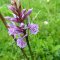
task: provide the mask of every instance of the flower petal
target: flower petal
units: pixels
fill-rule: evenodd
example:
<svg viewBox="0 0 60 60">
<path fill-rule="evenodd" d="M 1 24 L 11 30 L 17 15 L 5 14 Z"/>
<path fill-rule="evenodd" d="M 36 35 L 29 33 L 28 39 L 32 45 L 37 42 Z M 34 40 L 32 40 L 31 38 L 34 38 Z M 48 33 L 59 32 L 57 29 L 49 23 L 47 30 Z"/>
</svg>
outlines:
<svg viewBox="0 0 60 60">
<path fill-rule="evenodd" d="M 12 6 L 8 6 L 8 7 L 11 11 L 15 11 L 17 9 L 15 7 L 11 5 Z"/>
<path fill-rule="evenodd" d="M 17 47 L 18 45 L 21 49 L 22 48 L 26 47 L 27 43 L 25 42 L 24 42 L 22 38 L 18 38 L 20 39 L 17 39 Z"/>
<path fill-rule="evenodd" d="M 25 14 L 23 18 L 23 19 L 27 18 L 27 16 L 31 14 L 32 10 L 33 9 L 29 9 Z"/>
<path fill-rule="evenodd" d="M 21 23 L 20 22 L 20 21 L 18 17 L 15 17 L 15 18 L 7 16 L 6 18 L 5 16 L 5 19 L 15 22 Z"/>
<path fill-rule="evenodd" d="M 29 28 L 31 33 L 33 34 L 37 34 L 38 30 L 38 25 L 36 24 L 28 24 L 28 28 Z"/>
</svg>

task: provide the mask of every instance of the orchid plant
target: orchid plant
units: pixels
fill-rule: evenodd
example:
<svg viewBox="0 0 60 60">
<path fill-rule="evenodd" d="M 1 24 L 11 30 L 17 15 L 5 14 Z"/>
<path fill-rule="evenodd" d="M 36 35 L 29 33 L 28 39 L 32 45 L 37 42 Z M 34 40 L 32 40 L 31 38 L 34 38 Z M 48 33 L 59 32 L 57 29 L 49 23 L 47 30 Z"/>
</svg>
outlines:
<svg viewBox="0 0 60 60">
<path fill-rule="evenodd" d="M 11 5 L 10 6 L 8 6 L 9 10 L 11 10 L 12 12 L 13 17 L 8 16 L 4 17 L 6 21 L 7 20 L 10 21 L 7 23 L 8 33 L 9 33 L 9 35 L 13 36 L 16 42 L 18 47 L 20 47 L 21 49 L 24 49 L 28 45 L 29 51 L 30 51 L 32 58 L 34 57 L 32 56 L 32 51 L 31 51 L 31 48 L 29 43 L 29 39 L 28 36 L 29 36 L 29 30 L 31 34 L 34 34 L 34 35 L 38 33 L 38 25 L 37 24 L 34 24 L 30 22 L 30 19 L 29 19 L 30 18 L 29 15 L 31 14 L 32 11 L 32 9 L 28 9 L 28 11 L 26 9 L 22 9 L 21 3 L 20 3 L 21 1 L 20 0 L 11 0 Z M 10 22 L 10 23 L 9 22 Z M 32 59 L 33 60 L 33 59 Z"/>
</svg>

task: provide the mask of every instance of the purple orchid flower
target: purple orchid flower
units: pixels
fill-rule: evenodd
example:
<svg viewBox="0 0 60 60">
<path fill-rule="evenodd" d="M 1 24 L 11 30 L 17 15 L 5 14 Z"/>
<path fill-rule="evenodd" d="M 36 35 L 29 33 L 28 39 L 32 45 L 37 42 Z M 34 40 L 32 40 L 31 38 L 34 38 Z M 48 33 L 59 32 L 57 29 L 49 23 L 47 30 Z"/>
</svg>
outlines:
<svg viewBox="0 0 60 60">
<path fill-rule="evenodd" d="M 13 17 L 9 17 L 9 16 L 5 17 L 6 20 L 9 20 L 10 22 L 13 22 L 12 24 L 7 25 L 10 27 L 8 28 L 8 33 L 9 33 L 9 35 L 13 35 L 15 39 L 16 38 L 17 39 L 17 46 L 19 46 L 20 48 L 24 48 L 27 45 L 26 42 L 24 41 L 24 38 L 25 38 L 25 34 L 27 34 L 27 32 L 26 31 L 27 29 L 30 29 L 30 31 L 32 34 L 37 34 L 38 31 L 38 25 L 37 24 L 30 24 L 30 22 L 29 23 L 27 19 L 28 27 L 27 24 L 24 23 L 25 22 L 26 18 L 28 19 L 29 16 L 31 13 L 32 12 L 32 9 L 29 9 L 27 12 L 26 9 L 24 9 L 23 10 L 21 9 L 21 5 L 18 7 L 17 4 L 14 2 L 11 6 L 8 6 L 8 7 L 13 12 Z M 16 38 L 16 35 L 18 35 L 18 38 Z M 22 36 L 20 34 L 22 34 Z M 13 24 L 13 23 L 15 23 Z M 20 37 L 19 37 L 20 36 Z"/>
<path fill-rule="evenodd" d="M 8 8 L 12 11 L 16 10 L 17 9 L 13 6 L 8 6 Z"/>
<path fill-rule="evenodd" d="M 21 33 L 23 33 L 23 29 L 24 31 L 23 27 L 19 27 L 14 25 L 10 25 L 8 29 L 8 31 L 9 35 L 13 35 Z"/>
<path fill-rule="evenodd" d="M 12 11 L 14 14 L 18 15 L 17 10 L 16 12 L 16 7 L 12 5 L 8 6 L 8 9 Z"/>
<path fill-rule="evenodd" d="M 38 32 L 38 25 L 36 24 L 28 24 L 28 28 L 29 28 L 31 33 L 33 34 L 37 34 Z"/>
<path fill-rule="evenodd" d="M 28 16 L 29 15 L 31 14 L 32 10 L 33 9 L 30 9 L 26 12 L 25 13 L 23 17 L 23 19 L 26 19 Z"/>
<path fill-rule="evenodd" d="M 20 23 L 20 21 L 18 17 L 10 17 L 8 16 L 4 18 L 7 20 L 9 20 L 15 22 Z"/>
<path fill-rule="evenodd" d="M 18 45 L 21 49 L 22 48 L 26 47 L 27 43 L 22 39 L 24 38 L 18 38 L 17 41 L 17 47 Z"/>
</svg>

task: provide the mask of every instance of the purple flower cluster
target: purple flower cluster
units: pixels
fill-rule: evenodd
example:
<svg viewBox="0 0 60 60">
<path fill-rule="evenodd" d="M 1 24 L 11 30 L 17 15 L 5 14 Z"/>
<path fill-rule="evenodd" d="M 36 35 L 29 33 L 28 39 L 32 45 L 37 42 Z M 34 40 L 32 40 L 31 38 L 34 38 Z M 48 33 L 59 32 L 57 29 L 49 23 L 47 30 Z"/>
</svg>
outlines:
<svg viewBox="0 0 60 60">
<path fill-rule="evenodd" d="M 19 46 L 20 48 L 23 48 L 26 47 L 27 43 L 26 44 L 25 37 L 28 35 L 27 33 L 26 34 L 24 34 L 24 31 L 26 31 L 27 29 L 29 29 L 31 33 L 31 34 L 37 34 L 38 31 L 38 25 L 37 24 L 31 24 L 28 22 L 28 24 L 25 23 L 26 20 L 28 21 L 27 19 L 28 19 L 28 16 L 31 14 L 32 11 L 32 9 L 29 9 L 27 12 L 26 9 L 21 9 L 21 4 L 18 9 L 18 6 L 16 5 L 16 3 L 13 3 L 11 6 L 8 6 L 9 9 L 13 12 L 13 17 L 9 17 L 9 16 L 5 17 L 6 20 L 10 21 L 10 24 L 8 24 L 8 33 L 9 33 L 9 35 L 13 35 L 15 39 L 16 38 L 17 40 L 16 42 L 17 42 L 17 46 Z M 27 34 L 27 35 L 26 34 Z"/>
</svg>

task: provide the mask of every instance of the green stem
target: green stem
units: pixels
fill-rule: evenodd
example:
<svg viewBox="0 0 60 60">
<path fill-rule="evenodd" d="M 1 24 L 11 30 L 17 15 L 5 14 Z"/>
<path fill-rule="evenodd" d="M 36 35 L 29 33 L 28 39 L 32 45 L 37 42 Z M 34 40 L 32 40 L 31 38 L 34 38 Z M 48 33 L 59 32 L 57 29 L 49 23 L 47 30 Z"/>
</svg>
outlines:
<svg viewBox="0 0 60 60">
<path fill-rule="evenodd" d="M 28 45 L 31 56 L 32 60 L 35 60 L 33 58 L 33 54 L 31 48 L 28 40 L 28 36 L 26 37 L 27 45 Z"/>
<path fill-rule="evenodd" d="M 26 60 L 30 60 L 29 59 L 25 53 L 24 49 L 21 48 L 21 50 L 23 53 L 23 55 L 28 59 Z"/>
<path fill-rule="evenodd" d="M 29 43 L 28 36 L 26 36 L 26 40 L 30 53 L 32 60 L 34 60 L 33 54 Z M 26 33 L 26 29 L 24 32 L 24 36 Z"/>
<path fill-rule="evenodd" d="M 6 23 L 4 18 L 0 12 L 0 18 L 7 29 L 7 23 Z"/>
</svg>

